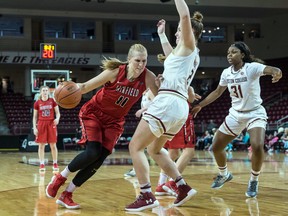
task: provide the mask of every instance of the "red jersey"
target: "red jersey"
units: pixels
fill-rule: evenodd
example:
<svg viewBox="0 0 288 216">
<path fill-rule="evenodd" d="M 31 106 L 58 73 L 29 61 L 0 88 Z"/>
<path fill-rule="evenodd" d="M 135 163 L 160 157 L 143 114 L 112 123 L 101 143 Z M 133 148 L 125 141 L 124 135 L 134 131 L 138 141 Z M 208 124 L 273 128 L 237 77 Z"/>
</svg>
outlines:
<svg viewBox="0 0 288 216">
<path fill-rule="evenodd" d="M 34 109 L 38 111 L 38 120 L 54 120 L 55 116 L 54 115 L 54 109 L 57 105 L 57 104 L 53 98 L 48 98 L 47 102 L 40 99 L 38 100 L 34 103 Z"/>
<path fill-rule="evenodd" d="M 147 69 L 145 68 L 141 75 L 133 81 L 129 81 L 126 77 L 126 69 L 127 65 L 119 65 L 119 71 L 118 75 L 116 79 L 113 83 L 106 83 L 103 88 L 102 88 L 95 94 L 91 100 L 102 112 L 111 116 L 115 118 L 120 118 L 126 116 L 132 106 L 142 97 L 142 93 L 146 90 L 146 85 L 145 80 Z"/>
</svg>

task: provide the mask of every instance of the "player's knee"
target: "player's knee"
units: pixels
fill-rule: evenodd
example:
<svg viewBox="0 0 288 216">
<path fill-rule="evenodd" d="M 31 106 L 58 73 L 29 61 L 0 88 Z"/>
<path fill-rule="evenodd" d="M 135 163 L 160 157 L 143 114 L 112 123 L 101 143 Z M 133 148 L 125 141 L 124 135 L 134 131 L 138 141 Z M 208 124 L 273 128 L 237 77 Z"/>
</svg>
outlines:
<svg viewBox="0 0 288 216">
<path fill-rule="evenodd" d="M 90 161 L 97 160 L 95 159 L 99 158 L 102 152 L 102 144 L 100 142 L 92 141 L 88 141 L 87 143 L 87 147 L 85 151 L 87 159 Z"/>
<path fill-rule="evenodd" d="M 140 151 L 144 151 L 144 148 L 146 147 L 141 147 L 141 145 L 139 145 L 139 143 L 130 142 L 129 145 L 129 150 L 130 154 L 136 153 L 136 152 Z"/>
<path fill-rule="evenodd" d="M 263 145 L 262 145 L 258 143 L 256 143 L 250 142 L 250 143 L 252 147 L 252 151 L 257 154 L 259 152 L 260 154 L 263 150 L 264 152 L 264 149 Z"/>
<path fill-rule="evenodd" d="M 156 148 L 152 145 L 151 145 L 147 147 L 147 150 L 148 154 L 152 156 L 153 158 L 153 155 L 157 155 L 162 153 L 163 155 L 164 153 L 165 152 L 161 152 L 161 148 L 159 151 L 159 148 Z M 165 153 L 166 155 L 166 152 Z"/>
</svg>

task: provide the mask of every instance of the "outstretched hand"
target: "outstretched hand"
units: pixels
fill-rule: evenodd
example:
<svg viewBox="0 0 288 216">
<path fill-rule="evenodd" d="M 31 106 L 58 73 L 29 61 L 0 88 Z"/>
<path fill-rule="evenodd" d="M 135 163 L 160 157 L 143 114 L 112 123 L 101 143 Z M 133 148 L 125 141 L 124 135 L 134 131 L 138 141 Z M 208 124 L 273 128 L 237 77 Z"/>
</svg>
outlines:
<svg viewBox="0 0 288 216">
<path fill-rule="evenodd" d="M 161 84 L 164 79 L 162 74 L 159 74 L 155 79 L 155 83 L 158 88 L 159 88 Z"/>
<path fill-rule="evenodd" d="M 157 25 L 158 29 L 157 27 L 157 32 L 158 34 L 162 34 L 165 33 L 165 27 L 166 21 L 163 19 L 162 19 L 158 21 Z"/>
<path fill-rule="evenodd" d="M 278 82 L 282 77 L 282 73 L 283 72 L 279 71 L 273 74 L 272 75 L 272 83 Z"/>
<path fill-rule="evenodd" d="M 200 105 L 196 105 L 192 108 L 191 113 L 194 118 L 195 118 L 202 108 Z"/>
<path fill-rule="evenodd" d="M 195 93 L 195 100 L 197 101 L 201 99 L 203 97 L 199 95 L 200 94 Z"/>
</svg>

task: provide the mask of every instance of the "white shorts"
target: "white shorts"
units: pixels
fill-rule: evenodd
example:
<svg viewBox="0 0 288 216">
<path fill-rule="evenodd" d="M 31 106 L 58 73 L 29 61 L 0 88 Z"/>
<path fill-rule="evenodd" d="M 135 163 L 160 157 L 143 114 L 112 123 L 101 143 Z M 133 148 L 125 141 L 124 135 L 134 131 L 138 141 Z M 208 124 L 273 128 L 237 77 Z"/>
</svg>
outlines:
<svg viewBox="0 0 288 216">
<path fill-rule="evenodd" d="M 268 118 L 264 107 L 263 106 L 259 106 L 259 108 L 255 110 L 242 112 L 237 111 L 232 108 L 229 109 L 229 113 L 226 117 L 224 122 L 223 122 L 219 128 L 219 130 L 223 133 L 228 135 L 237 136 L 246 128 L 249 130 L 252 128 L 259 127 L 266 129 L 267 122 L 267 118 Z"/>
<path fill-rule="evenodd" d="M 151 132 L 158 138 L 163 135 L 168 137 L 168 140 L 171 140 L 179 131 L 182 127 L 186 121 L 188 117 L 189 108 L 188 103 L 183 97 L 172 94 L 166 93 L 164 94 L 159 94 L 154 98 L 147 111 L 143 113 L 143 119 L 148 122 Z"/>
</svg>

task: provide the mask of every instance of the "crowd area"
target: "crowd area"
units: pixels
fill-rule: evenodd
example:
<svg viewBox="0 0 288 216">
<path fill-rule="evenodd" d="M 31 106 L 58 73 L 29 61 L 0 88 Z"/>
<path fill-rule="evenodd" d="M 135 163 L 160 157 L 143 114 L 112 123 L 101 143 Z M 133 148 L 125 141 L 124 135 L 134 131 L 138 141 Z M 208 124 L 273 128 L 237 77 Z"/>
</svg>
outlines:
<svg viewBox="0 0 288 216">
<path fill-rule="evenodd" d="M 283 152 L 288 153 L 288 127 L 279 127 L 277 130 L 273 131 L 267 131 L 266 133 L 264 145 L 264 149 L 269 153 L 276 152 Z M 227 145 L 226 150 L 228 152 L 234 151 L 243 150 L 251 151 L 250 138 L 250 136 L 247 130 L 243 130 L 241 134 L 240 134 L 231 142 Z M 211 128 L 213 129 L 208 129 L 201 135 L 197 136 L 196 147 L 194 147 L 198 150 L 204 150 L 211 151 L 213 138 L 217 130 L 217 128 Z"/>
</svg>

